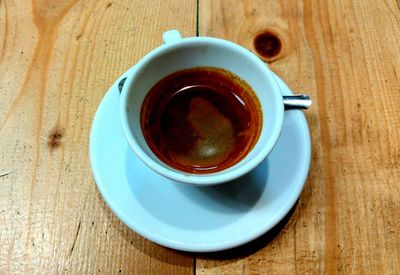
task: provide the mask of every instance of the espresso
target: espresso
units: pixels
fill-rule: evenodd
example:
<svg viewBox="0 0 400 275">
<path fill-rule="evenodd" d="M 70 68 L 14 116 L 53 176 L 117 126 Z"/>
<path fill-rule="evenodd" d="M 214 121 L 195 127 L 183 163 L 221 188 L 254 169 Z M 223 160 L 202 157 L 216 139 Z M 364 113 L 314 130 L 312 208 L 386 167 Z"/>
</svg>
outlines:
<svg viewBox="0 0 400 275">
<path fill-rule="evenodd" d="M 188 173 L 211 173 L 223 170 L 237 163 L 245 157 L 254 146 L 258 139 L 262 125 L 262 116 L 260 103 L 251 87 L 238 77 L 225 70 L 211 67 L 200 67 L 176 72 L 164 78 L 154 85 L 145 98 L 141 111 L 141 125 L 145 140 L 152 151 L 161 161 L 174 168 Z"/>
</svg>

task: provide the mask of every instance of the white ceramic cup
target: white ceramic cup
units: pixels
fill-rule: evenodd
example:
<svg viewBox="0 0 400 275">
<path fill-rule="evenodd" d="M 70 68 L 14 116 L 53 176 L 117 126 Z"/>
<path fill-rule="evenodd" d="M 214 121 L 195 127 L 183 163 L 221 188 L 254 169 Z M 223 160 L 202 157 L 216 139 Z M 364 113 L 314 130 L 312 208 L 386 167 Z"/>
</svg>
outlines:
<svg viewBox="0 0 400 275">
<path fill-rule="evenodd" d="M 149 167 L 156 172 L 175 181 L 201 186 L 217 184 L 233 180 L 249 172 L 264 160 L 272 150 L 278 139 L 283 125 L 284 111 L 283 99 L 278 85 L 270 69 L 254 54 L 245 48 L 234 43 L 221 39 L 206 37 L 198 37 L 182 38 L 178 31 L 172 30 L 163 34 L 164 44 L 148 53 L 139 62 L 120 77 L 117 81 L 121 93 L 120 104 L 120 113 L 123 131 L 130 146 L 136 155 Z M 262 128 L 258 140 L 252 149 L 241 161 L 226 169 L 218 172 L 206 174 L 193 174 L 174 169 L 161 161 L 151 150 L 147 144 L 141 129 L 140 118 L 141 109 L 145 96 L 156 83 L 168 75 L 180 70 L 203 66 L 223 68 L 235 74 L 250 85 L 258 98 L 261 105 L 263 118 Z"/>
</svg>

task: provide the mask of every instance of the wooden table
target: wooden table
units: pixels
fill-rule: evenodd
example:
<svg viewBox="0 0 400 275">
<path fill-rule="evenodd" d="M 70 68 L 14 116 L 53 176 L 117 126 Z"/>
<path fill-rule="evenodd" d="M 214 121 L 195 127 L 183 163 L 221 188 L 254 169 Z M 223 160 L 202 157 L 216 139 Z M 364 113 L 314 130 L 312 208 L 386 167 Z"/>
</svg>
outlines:
<svg viewBox="0 0 400 275">
<path fill-rule="evenodd" d="M 36 0 L 30 1 L 0 0 L 0 273 L 53 274 L 63 273 L 82 274 L 189 274 L 194 272 L 199 274 L 328 273 L 343 273 L 398 274 L 400 268 L 400 2 L 395 0 L 334 1 L 316 0 L 293 1 L 177 0 L 98 0 Z M 267 60 L 273 70 L 285 80 L 294 91 L 310 93 L 315 103 L 306 113 L 311 132 L 313 148 L 311 170 L 305 188 L 297 205 L 281 226 L 249 245 L 233 251 L 208 255 L 187 254 L 166 249 L 144 239 L 126 227 L 109 209 L 99 194 L 92 178 L 88 157 L 89 132 L 94 114 L 102 97 L 116 78 L 149 51 L 161 43 L 161 33 L 172 28 L 178 29 L 186 36 L 204 35 L 225 38 L 243 45 L 254 51 L 254 38 L 261 33 L 270 32 L 262 44 L 267 51 Z"/>
</svg>

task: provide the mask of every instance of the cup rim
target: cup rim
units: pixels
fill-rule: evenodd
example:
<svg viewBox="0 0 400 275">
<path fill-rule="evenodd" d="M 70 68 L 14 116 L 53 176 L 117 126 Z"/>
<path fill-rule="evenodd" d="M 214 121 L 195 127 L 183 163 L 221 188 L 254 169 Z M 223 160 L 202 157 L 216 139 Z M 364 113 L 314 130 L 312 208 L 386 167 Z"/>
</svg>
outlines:
<svg viewBox="0 0 400 275">
<path fill-rule="evenodd" d="M 276 80 L 267 65 L 254 54 L 247 49 L 237 44 L 223 39 L 210 37 L 189 37 L 179 39 L 179 41 L 162 45 L 154 49 L 147 54 L 137 63 L 122 76 L 127 77 L 121 92 L 120 105 L 120 115 L 122 124 L 122 128 L 129 145 L 142 162 L 154 171 L 161 175 L 176 181 L 198 186 L 206 186 L 219 184 L 233 180 L 248 173 L 264 160 L 273 149 L 280 135 L 283 123 L 284 115 L 284 108 L 282 99 L 279 103 L 281 92 Z M 145 64 L 163 53 L 178 47 L 190 46 L 197 43 L 214 44 L 218 44 L 228 47 L 232 47 L 248 58 L 258 66 L 262 66 L 265 74 L 272 86 L 275 94 L 279 93 L 279 96 L 274 97 L 277 109 L 274 127 L 268 138 L 268 142 L 256 156 L 240 167 L 226 171 L 232 167 L 214 173 L 204 174 L 199 174 L 183 172 L 167 165 L 163 166 L 155 161 L 143 151 L 131 132 L 129 125 L 128 113 L 126 111 L 126 103 L 129 95 L 129 91 L 133 81 L 138 71 Z M 244 159 L 232 166 L 233 167 L 240 164 Z M 259 142 L 258 140 L 255 145 Z"/>
</svg>

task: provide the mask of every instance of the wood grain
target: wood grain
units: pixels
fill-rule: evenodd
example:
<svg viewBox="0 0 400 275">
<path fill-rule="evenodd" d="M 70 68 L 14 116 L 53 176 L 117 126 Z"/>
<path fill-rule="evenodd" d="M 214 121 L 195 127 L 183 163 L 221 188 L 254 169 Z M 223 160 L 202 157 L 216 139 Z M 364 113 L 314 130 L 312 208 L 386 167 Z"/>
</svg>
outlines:
<svg viewBox="0 0 400 275">
<path fill-rule="evenodd" d="M 346 0 L 328 1 L 271 1 L 258 1 L 200 0 L 200 35 L 222 37 L 238 43 L 254 51 L 253 41 L 255 36 L 264 31 L 270 31 L 276 34 L 282 42 L 282 51 L 270 64 L 271 69 L 283 78 L 294 91 L 310 93 L 315 103 L 306 114 L 311 130 L 313 150 L 310 175 L 295 212 L 283 231 L 272 241 L 262 249 L 250 255 L 228 259 L 215 257 L 201 256 L 196 259 L 196 269 L 199 274 L 242 274 L 341 273 L 396 274 L 400 269 L 400 187 L 399 183 L 400 173 L 400 78 L 400 9 L 397 1 L 350 1 Z"/>
<path fill-rule="evenodd" d="M 50 0 L 24 1 L 2 0 L 0 4 L 0 235 L 0 274 L 32 273 L 43 274 L 71 273 L 76 274 L 114 274 L 118 273 L 135 274 L 161 273 L 166 274 L 185 274 L 193 272 L 193 257 L 162 248 L 140 237 L 125 226 L 113 215 L 100 196 L 92 179 L 88 156 L 88 139 L 92 120 L 100 100 L 114 80 L 148 51 L 160 44 L 162 32 L 171 28 L 178 28 L 186 35 L 196 35 L 196 0 L 182 1 L 116 1 Z"/>
</svg>

